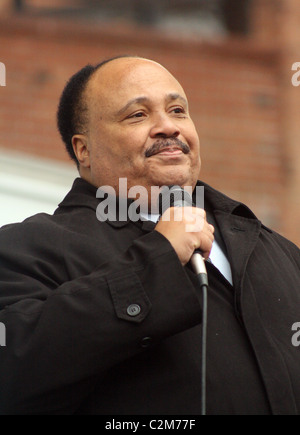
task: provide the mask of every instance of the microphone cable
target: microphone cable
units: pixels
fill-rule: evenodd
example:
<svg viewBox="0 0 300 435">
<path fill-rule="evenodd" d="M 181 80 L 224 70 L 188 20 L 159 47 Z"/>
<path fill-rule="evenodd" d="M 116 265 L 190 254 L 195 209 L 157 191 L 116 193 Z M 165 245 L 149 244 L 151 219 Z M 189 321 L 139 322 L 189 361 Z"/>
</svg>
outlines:
<svg viewBox="0 0 300 435">
<path fill-rule="evenodd" d="M 201 415 L 206 415 L 206 374 L 207 368 L 206 364 L 207 358 L 207 337 L 208 287 L 208 281 L 207 272 L 204 259 L 200 250 L 196 250 L 192 256 L 190 262 L 197 277 L 202 294 L 202 325 L 201 348 Z M 179 186 L 162 186 L 159 196 L 159 212 L 161 216 L 168 208 L 173 207 L 195 206 L 191 196 L 189 193 Z"/>
</svg>

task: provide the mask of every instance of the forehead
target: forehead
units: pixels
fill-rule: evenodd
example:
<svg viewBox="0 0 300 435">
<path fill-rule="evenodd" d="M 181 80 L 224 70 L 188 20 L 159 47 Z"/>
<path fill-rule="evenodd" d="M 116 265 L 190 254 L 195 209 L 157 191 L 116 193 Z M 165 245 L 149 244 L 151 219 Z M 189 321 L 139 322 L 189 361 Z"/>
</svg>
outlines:
<svg viewBox="0 0 300 435">
<path fill-rule="evenodd" d="M 139 58 L 120 58 L 112 61 L 104 65 L 94 74 L 89 83 L 87 89 L 87 96 L 92 104 L 97 104 L 97 101 L 107 104 L 115 103 L 115 105 L 126 103 L 129 99 L 136 98 L 140 96 L 146 96 L 150 97 L 168 94 L 178 94 L 186 98 L 183 88 L 170 72 L 166 70 L 163 66 L 153 61 Z"/>
</svg>

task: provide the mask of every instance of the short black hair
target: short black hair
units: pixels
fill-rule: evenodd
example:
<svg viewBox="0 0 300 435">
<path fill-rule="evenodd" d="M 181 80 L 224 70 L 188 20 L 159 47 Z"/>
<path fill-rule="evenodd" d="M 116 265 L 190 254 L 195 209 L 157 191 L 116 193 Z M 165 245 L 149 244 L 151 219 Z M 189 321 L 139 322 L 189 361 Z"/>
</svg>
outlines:
<svg viewBox="0 0 300 435">
<path fill-rule="evenodd" d="M 72 76 L 67 83 L 62 93 L 59 103 L 57 113 L 57 126 L 68 153 L 72 160 L 79 166 L 72 144 L 72 137 L 76 134 L 84 134 L 86 129 L 88 109 L 85 99 L 83 97 L 84 92 L 90 79 L 97 70 L 107 63 L 119 58 L 128 57 L 138 57 L 138 56 L 124 54 L 126 55 L 120 55 L 103 60 L 102 62 L 95 65 L 88 64 Z"/>
</svg>

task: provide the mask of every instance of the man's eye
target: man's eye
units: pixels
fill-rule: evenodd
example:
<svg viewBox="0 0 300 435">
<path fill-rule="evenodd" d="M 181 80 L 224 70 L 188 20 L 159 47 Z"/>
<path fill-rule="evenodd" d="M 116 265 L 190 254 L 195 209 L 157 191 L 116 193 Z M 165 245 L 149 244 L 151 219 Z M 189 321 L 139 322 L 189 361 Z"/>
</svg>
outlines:
<svg viewBox="0 0 300 435">
<path fill-rule="evenodd" d="M 185 113 L 185 112 L 184 108 L 180 107 L 175 107 L 177 108 L 173 108 L 172 111 L 177 114 L 181 114 Z"/>
<path fill-rule="evenodd" d="M 144 113 L 142 112 L 137 112 L 129 116 L 129 118 L 140 118 L 144 116 Z"/>
</svg>

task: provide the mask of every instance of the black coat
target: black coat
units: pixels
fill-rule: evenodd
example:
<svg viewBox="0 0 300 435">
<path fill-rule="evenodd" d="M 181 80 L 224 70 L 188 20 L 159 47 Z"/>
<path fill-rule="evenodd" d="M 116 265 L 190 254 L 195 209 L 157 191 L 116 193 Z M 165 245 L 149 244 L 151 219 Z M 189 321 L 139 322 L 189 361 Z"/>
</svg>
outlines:
<svg viewBox="0 0 300 435">
<path fill-rule="evenodd" d="M 4 226 L 0 231 L 0 322 L 6 326 L 6 347 L 0 347 L 0 414 L 199 414 L 201 406 L 201 296 L 195 276 L 188 266 L 182 267 L 170 243 L 159 233 L 153 230 L 154 224 L 150 222 L 98 222 L 95 211 L 97 206 L 96 189 L 81 179 L 76 179 L 72 189 L 53 216 L 39 214 L 20 224 Z M 248 208 L 205 185 L 205 202 L 212 210 L 226 246 L 232 269 L 234 286 L 230 285 L 214 266 L 207 264 L 210 284 L 208 293 L 207 414 L 300 414 L 300 348 L 292 344 L 292 325 L 300 320 L 300 255 L 297 247 L 279 235 L 264 227 Z"/>
</svg>

